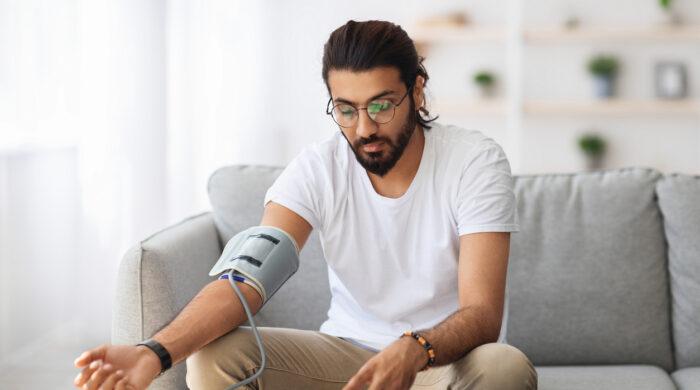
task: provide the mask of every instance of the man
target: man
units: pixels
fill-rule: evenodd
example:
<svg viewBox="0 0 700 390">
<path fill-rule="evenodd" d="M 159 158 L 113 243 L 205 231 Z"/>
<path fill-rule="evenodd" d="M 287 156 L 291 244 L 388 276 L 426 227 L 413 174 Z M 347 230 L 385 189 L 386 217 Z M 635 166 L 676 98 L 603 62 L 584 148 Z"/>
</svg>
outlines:
<svg viewBox="0 0 700 390">
<path fill-rule="evenodd" d="M 361 23 L 350 21 L 332 33 L 324 49 L 323 76 L 330 95 L 327 112 L 342 130 L 327 141 L 309 146 L 287 167 L 266 194 L 264 212 L 260 226 L 272 226 L 287 232 L 301 249 L 313 228 L 319 229 L 328 265 L 332 297 L 328 318 L 319 331 L 260 328 L 268 363 L 253 388 L 280 389 L 372 389 L 536 389 L 538 375 L 523 352 L 502 342 L 505 335 L 504 302 L 510 232 L 519 231 L 510 167 L 501 147 L 478 131 L 434 124 L 424 106 L 424 90 L 428 77 L 412 41 L 400 27 L 388 22 L 371 21 Z M 227 279 L 210 282 L 169 325 L 152 337 L 152 347 L 103 345 L 80 356 L 75 365 L 84 368 L 74 384 L 91 388 L 144 389 L 167 365 L 163 359 L 169 358 L 174 364 L 187 358 L 187 382 L 191 389 L 223 389 L 256 374 L 261 364 L 257 345 L 250 328 L 237 326 L 247 320 L 242 305 Z M 236 282 L 254 313 L 261 307 L 262 297 L 251 285 Z"/>
</svg>

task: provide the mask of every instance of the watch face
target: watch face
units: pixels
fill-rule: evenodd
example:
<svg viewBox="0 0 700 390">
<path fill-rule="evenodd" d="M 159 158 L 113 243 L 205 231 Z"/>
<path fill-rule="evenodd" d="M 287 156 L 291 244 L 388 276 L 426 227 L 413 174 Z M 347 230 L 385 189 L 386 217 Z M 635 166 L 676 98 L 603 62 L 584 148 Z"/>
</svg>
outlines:
<svg viewBox="0 0 700 390">
<path fill-rule="evenodd" d="M 682 98 L 686 96 L 686 82 L 685 65 L 677 62 L 661 62 L 656 64 L 655 71 L 655 86 L 656 96 L 660 98 Z"/>
</svg>

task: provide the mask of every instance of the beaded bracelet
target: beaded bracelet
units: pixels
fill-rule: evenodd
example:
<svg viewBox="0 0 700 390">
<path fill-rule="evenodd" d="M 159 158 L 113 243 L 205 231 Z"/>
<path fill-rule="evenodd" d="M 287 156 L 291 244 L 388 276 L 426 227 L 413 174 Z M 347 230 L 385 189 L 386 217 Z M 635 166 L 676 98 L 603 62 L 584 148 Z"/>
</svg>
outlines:
<svg viewBox="0 0 700 390">
<path fill-rule="evenodd" d="M 426 350 L 428 354 L 429 358 L 427 365 L 419 371 L 425 371 L 434 365 L 435 361 L 435 353 L 433 347 L 424 337 L 419 334 L 415 332 L 407 331 L 400 337 L 408 336 L 412 337 L 418 341 Z"/>
</svg>

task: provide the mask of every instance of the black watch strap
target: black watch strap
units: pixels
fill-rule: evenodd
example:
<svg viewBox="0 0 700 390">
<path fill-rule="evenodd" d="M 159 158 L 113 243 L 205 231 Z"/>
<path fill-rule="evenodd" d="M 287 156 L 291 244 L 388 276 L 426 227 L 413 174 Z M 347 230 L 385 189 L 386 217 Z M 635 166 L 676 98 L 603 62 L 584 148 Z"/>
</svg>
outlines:
<svg viewBox="0 0 700 390">
<path fill-rule="evenodd" d="M 147 339 L 137 344 L 137 346 L 142 345 L 146 346 L 154 352 L 159 357 L 161 364 L 161 371 L 159 376 L 172 366 L 172 361 L 171 357 L 169 353 L 161 344 L 156 341 L 151 339 Z"/>
</svg>

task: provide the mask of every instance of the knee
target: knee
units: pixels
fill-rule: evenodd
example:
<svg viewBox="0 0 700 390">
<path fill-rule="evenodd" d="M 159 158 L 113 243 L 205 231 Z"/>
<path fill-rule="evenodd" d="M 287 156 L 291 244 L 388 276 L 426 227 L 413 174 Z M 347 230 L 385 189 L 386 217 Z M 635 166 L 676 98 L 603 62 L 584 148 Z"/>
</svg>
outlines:
<svg viewBox="0 0 700 390">
<path fill-rule="evenodd" d="M 455 389 L 537 389 L 537 373 L 526 355 L 516 348 L 510 345 L 502 343 L 487 343 L 476 348 L 455 364 L 456 383 L 462 383 Z"/>
<path fill-rule="evenodd" d="M 259 350 L 252 331 L 247 328 L 239 328 L 234 331 L 215 340 L 199 350 L 186 359 L 187 373 L 185 378 L 189 389 L 200 389 L 223 388 L 246 378 L 259 368 L 261 358 Z"/>
</svg>

